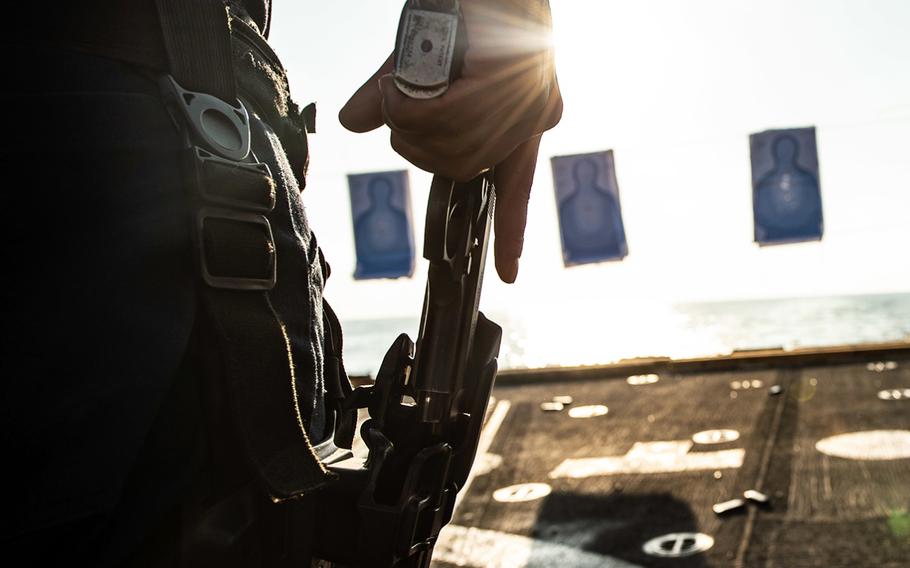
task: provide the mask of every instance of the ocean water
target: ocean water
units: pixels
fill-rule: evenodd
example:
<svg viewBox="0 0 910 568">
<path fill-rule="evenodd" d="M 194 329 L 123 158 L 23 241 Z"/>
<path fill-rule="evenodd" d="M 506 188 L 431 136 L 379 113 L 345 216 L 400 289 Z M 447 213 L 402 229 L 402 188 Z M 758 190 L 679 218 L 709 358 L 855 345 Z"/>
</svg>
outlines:
<svg viewBox="0 0 910 568">
<path fill-rule="evenodd" d="M 641 301 L 587 305 L 564 302 L 560 304 L 537 304 L 522 312 L 499 313 L 492 311 L 487 315 L 504 328 L 504 335 L 500 358 L 500 368 L 527 368 L 603 364 L 636 357 L 665 356 L 676 358 L 725 354 L 737 350 L 778 347 L 786 349 L 893 341 L 910 341 L 910 293 L 899 294 L 758 300 L 682 304 Z M 365 320 L 344 320 L 345 359 L 348 372 L 353 375 L 375 375 L 387 349 L 400 333 L 408 333 L 414 340 L 419 322 L 415 317 Z"/>
</svg>

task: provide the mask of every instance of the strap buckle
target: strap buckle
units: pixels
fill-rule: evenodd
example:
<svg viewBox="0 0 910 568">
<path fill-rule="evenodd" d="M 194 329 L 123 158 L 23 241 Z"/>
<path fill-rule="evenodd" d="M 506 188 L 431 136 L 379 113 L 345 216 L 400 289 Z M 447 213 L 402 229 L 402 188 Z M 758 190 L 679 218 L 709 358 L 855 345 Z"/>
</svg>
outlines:
<svg viewBox="0 0 910 568">
<path fill-rule="evenodd" d="M 205 207 L 197 213 L 197 238 L 202 277 L 208 286 L 219 289 L 254 291 L 267 291 L 273 289 L 277 281 L 276 245 L 269 221 L 264 215 Z"/>
<path fill-rule="evenodd" d="M 251 146 L 251 134 L 249 113 L 241 101 L 236 100 L 236 106 L 210 94 L 186 90 L 181 87 L 171 75 L 165 75 L 162 79 L 164 90 L 170 94 L 172 101 L 180 110 L 195 136 L 196 140 L 209 151 L 229 160 L 242 161 L 249 155 Z"/>
</svg>

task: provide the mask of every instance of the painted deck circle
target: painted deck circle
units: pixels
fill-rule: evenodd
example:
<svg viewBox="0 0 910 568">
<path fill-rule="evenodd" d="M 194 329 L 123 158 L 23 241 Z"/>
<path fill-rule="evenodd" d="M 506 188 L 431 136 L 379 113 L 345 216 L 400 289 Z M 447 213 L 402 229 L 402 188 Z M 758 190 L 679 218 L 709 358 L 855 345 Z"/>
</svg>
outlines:
<svg viewBox="0 0 910 568">
<path fill-rule="evenodd" d="M 572 407 L 567 414 L 572 418 L 591 418 L 606 415 L 609 411 L 608 407 L 601 405 L 590 405 L 586 406 Z"/>
<path fill-rule="evenodd" d="M 871 362 L 866 365 L 867 370 L 873 372 L 881 372 L 894 370 L 898 368 L 897 362 L 893 361 L 880 361 L 876 362 Z"/>
<path fill-rule="evenodd" d="M 847 459 L 867 461 L 878 461 L 904 459 L 910 458 L 910 431 L 904 430 L 873 430 L 832 436 L 818 441 L 815 446 L 818 451 L 826 455 Z"/>
<path fill-rule="evenodd" d="M 714 540 L 711 536 L 701 533 L 671 533 L 647 541 L 642 548 L 643 552 L 651 556 L 666 558 L 677 558 L 689 556 L 706 551 L 714 545 Z"/>
<path fill-rule="evenodd" d="M 884 400 L 910 400 L 910 388 L 903 389 L 888 389 L 880 391 L 877 395 L 879 399 Z"/>
<path fill-rule="evenodd" d="M 723 429 L 716 430 L 709 430 L 696 433 L 692 436 L 692 440 L 698 444 L 720 444 L 734 441 L 740 439 L 740 434 L 737 430 Z"/>
<path fill-rule="evenodd" d="M 548 484 L 542 483 L 528 483 L 522 484 L 514 485 L 498 489 L 493 494 L 493 498 L 498 502 L 508 503 L 525 502 L 540 499 L 550 494 L 552 490 Z"/>
<path fill-rule="evenodd" d="M 630 385 L 637 386 L 649 384 L 657 383 L 660 379 L 659 375 L 655 374 L 645 374 L 643 375 L 635 375 L 627 377 L 627 383 Z"/>
</svg>

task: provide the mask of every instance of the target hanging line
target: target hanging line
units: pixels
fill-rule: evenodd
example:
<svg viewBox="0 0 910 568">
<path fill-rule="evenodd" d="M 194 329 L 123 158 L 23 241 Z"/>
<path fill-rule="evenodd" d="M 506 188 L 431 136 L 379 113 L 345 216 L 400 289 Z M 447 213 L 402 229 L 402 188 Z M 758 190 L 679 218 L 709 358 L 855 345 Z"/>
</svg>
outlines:
<svg viewBox="0 0 910 568">
<path fill-rule="evenodd" d="M 356 280 L 379 279 L 392 279 L 412 276 L 415 268 L 414 236 L 409 184 L 407 170 L 352 175 L 348 175 L 356 254 L 356 265 L 354 276 Z"/>
<path fill-rule="evenodd" d="M 551 159 L 564 265 L 570 266 L 608 261 L 622 260 L 629 254 L 623 222 L 612 151 L 594 153 L 555 157 Z"/>
<path fill-rule="evenodd" d="M 753 192 L 754 240 L 761 246 L 821 240 L 824 232 L 818 158 L 815 127 L 767 131 L 750 135 Z"/>
</svg>

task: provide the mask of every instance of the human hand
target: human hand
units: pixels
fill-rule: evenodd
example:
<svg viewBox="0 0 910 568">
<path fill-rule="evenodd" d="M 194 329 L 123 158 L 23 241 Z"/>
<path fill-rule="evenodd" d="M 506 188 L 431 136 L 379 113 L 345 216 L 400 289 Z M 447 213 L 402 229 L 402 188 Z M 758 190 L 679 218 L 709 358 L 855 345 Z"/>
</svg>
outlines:
<svg viewBox="0 0 910 568">
<path fill-rule="evenodd" d="M 424 100 L 410 99 L 399 91 L 392 78 L 393 62 L 391 55 L 374 75 L 358 90 L 340 112 L 339 118 L 344 126 L 353 132 L 367 132 L 386 125 L 391 129 L 391 146 L 411 163 L 429 172 L 464 182 L 495 166 L 494 178 L 497 194 L 494 251 L 497 271 L 504 282 L 515 282 L 523 246 L 528 202 L 535 171 L 541 135 L 559 122 L 562 114 L 562 100 L 555 73 L 551 40 L 552 25 L 548 0 L 461 0 L 469 42 L 461 75 L 440 98 Z"/>
</svg>

